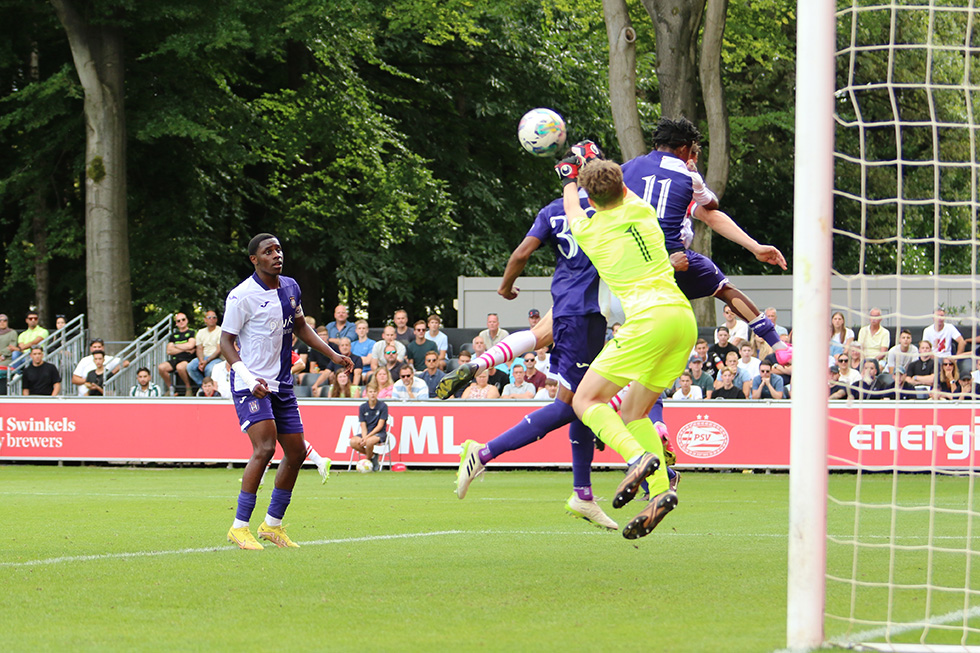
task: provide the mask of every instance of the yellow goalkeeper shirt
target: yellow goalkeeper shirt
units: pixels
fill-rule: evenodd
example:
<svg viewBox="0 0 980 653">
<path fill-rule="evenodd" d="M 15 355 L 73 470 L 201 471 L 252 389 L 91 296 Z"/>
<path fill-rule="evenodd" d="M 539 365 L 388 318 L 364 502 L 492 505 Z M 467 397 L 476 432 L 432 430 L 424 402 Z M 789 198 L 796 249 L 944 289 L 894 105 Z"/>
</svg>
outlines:
<svg viewBox="0 0 980 653">
<path fill-rule="evenodd" d="M 664 235 L 659 225 L 655 208 L 631 193 L 621 205 L 611 209 L 598 211 L 591 217 L 579 216 L 570 220 L 570 228 L 576 241 L 585 252 L 614 295 L 618 297 L 628 318 L 656 306 L 691 306 L 675 282 L 673 269 L 666 251 Z"/>
</svg>

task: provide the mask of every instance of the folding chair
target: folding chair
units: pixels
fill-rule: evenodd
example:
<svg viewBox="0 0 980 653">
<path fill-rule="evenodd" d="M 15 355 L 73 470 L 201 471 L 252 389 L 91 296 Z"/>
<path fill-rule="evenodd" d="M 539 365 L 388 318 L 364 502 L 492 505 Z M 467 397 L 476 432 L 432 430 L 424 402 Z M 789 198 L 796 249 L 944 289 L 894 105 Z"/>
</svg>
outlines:
<svg viewBox="0 0 980 653">
<path fill-rule="evenodd" d="M 395 437 L 389 429 L 385 442 L 374 447 L 374 453 L 379 456 L 379 466 L 382 470 L 387 459 L 390 470 L 391 464 L 390 457 L 397 444 Z M 354 467 L 355 457 L 359 455 L 357 451 L 352 448 L 350 450 L 350 457 L 347 471 L 351 471 Z"/>
</svg>

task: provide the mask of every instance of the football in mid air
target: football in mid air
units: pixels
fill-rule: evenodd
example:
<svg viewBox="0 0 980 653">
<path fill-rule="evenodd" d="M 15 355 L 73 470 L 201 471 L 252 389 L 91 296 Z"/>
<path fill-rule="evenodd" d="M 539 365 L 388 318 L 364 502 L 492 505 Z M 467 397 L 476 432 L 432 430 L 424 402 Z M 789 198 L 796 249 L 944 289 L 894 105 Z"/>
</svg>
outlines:
<svg viewBox="0 0 980 653">
<path fill-rule="evenodd" d="M 373 466 L 371 460 L 364 458 L 358 461 L 356 465 L 357 471 L 361 473 L 369 473 L 373 471 Z"/>
<path fill-rule="evenodd" d="M 566 128 L 565 123 L 561 116 L 550 109 L 544 108 L 537 108 L 529 111 L 521 118 L 518 128 L 518 138 L 521 145 L 526 151 L 536 156 L 545 157 L 555 156 L 566 141 Z"/>
</svg>

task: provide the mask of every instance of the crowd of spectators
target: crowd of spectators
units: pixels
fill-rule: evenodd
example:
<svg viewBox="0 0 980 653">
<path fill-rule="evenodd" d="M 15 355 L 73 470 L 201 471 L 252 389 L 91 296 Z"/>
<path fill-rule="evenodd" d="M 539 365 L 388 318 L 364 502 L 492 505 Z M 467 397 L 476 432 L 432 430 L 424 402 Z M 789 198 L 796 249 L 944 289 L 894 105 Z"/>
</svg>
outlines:
<svg viewBox="0 0 980 653">
<path fill-rule="evenodd" d="M 443 376 L 509 335 L 494 312 L 488 315 L 486 327 L 457 353 L 452 351 L 440 317 L 434 314 L 411 323 L 407 311 L 398 309 L 375 342 L 366 320 L 350 321 L 348 307 L 337 305 L 330 323 L 317 327 L 312 317 L 305 318 L 320 336 L 355 363 L 352 375 L 296 339 L 291 362 L 295 386 L 309 385 L 309 396 L 329 398 L 366 398 L 368 385 L 373 385 L 377 399 L 408 401 L 432 399 Z M 969 351 L 970 343 L 980 344 L 980 337 L 965 338 L 938 308 L 932 323 L 922 331 L 922 339 L 915 345 L 911 329 L 901 328 L 893 346 L 890 331 L 882 325 L 882 310 L 873 307 L 857 333 L 846 325 L 843 312 L 834 312 L 829 326 L 828 395 L 831 399 L 969 400 L 980 397 L 980 349 Z M 792 364 L 780 365 L 770 347 L 726 306 L 723 323 L 713 330 L 713 343 L 699 338 L 689 356 L 688 367 L 667 392 L 667 398 L 674 401 L 734 399 L 786 400 L 792 393 Z M 153 383 L 153 370 L 141 366 L 127 394 L 132 397 L 160 397 L 180 393 L 184 396 L 230 397 L 229 370 L 221 355 L 219 315 L 209 309 L 203 313 L 204 324 L 195 330 L 186 313 L 175 314 L 175 327 L 166 346 L 167 360 L 157 365 L 158 383 Z M 25 328 L 19 332 L 9 326 L 8 316 L 0 313 L 0 393 L 6 393 L 7 378 L 22 374 L 22 394 L 56 395 L 61 392 L 61 374 L 39 345 L 49 334 L 33 311 L 25 314 Z M 549 350 L 523 352 L 513 363 L 499 365 L 475 376 L 471 383 L 455 393 L 459 399 L 555 399 L 558 382 L 548 377 Z M 106 382 L 130 363 L 106 354 L 102 338 L 89 340 L 89 353 L 76 363 L 70 378 L 79 396 L 106 395 Z M 792 333 L 778 323 L 775 308 L 764 310 L 783 340 L 791 343 Z M 527 316 L 530 327 L 541 318 L 535 308 Z M 55 334 L 65 326 L 64 316 L 57 316 Z M 611 338 L 619 325 L 613 324 L 610 331 Z"/>
</svg>

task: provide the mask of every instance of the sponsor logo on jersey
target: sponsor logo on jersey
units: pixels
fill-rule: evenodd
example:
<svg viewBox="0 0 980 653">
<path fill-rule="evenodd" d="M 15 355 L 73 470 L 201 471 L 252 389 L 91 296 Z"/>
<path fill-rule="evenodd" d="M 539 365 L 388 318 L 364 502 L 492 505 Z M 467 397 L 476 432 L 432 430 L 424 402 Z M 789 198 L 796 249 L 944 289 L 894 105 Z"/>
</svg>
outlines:
<svg viewBox="0 0 980 653">
<path fill-rule="evenodd" d="M 709 415 L 698 415 L 696 419 L 686 424 L 678 431 L 675 439 L 677 445 L 685 454 L 697 458 L 710 458 L 721 454 L 727 447 L 729 443 L 729 436 L 726 429 L 720 424 L 709 419 Z"/>
</svg>

